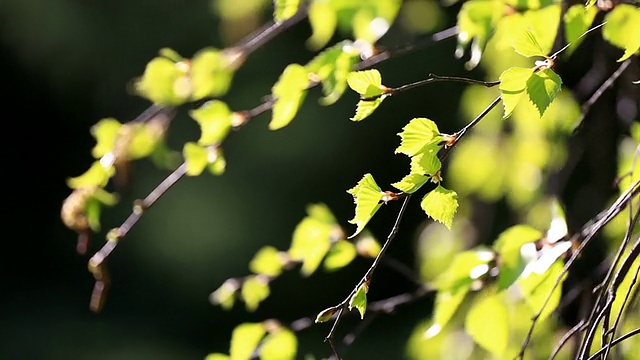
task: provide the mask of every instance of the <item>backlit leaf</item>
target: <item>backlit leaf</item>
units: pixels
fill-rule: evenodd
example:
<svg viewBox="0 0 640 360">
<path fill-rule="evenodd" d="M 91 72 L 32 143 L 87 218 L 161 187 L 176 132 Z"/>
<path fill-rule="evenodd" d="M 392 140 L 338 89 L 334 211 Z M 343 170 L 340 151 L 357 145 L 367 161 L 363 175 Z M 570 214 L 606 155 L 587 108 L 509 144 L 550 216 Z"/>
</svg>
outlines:
<svg viewBox="0 0 640 360">
<path fill-rule="evenodd" d="M 196 53 L 191 60 L 191 67 L 190 72 L 193 90 L 192 91 L 192 100 L 198 100 L 206 97 L 221 96 L 225 94 L 228 90 L 232 81 L 233 73 L 230 56 L 223 51 L 213 48 L 204 48 Z"/>
<path fill-rule="evenodd" d="M 523 257 L 522 248 L 523 245 L 539 240 L 543 235 L 540 231 L 531 227 L 524 225 L 516 225 L 502 232 L 494 243 L 493 248 L 500 256 L 500 271 L 498 277 L 498 290 L 505 289 L 515 282 L 522 273 L 530 259 Z"/>
<path fill-rule="evenodd" d="M 605 39 L 614 45 L 624 50 L 624 54 L 616 61 L 623 61 L 630 57 L 640 49 L 640 8 L 634 5 L 621 3 L 615 6 L 605 17 L 605 23 L 602 30 L 602 34 Z"/>
<path fill-rule="evenodd" d="M 315 272 L 318 267 L 329 250 L 331 246 L 331 238 L 333 226 L 311 217 L 305 217 L 296 227 L 294 231 L 291 246 L 288 253 L 291 259 L 295 261 L 302 261 L 301 271 L 304 276 L 308 276 Z"/>
<path fill-rule="evenodd" d="M 306 207 L 306 211 L 309 217 L 310 217 L 326 224 L 333 226 L 338 225 L 337 220 L 330 210 L 326 204 L 320 203 L 310 204 Z"/>
<path fill-rule="evenodd" d="M 478 249 L 470 250 L 459 253 L 454 257 L 446 271 L 439 275 L 434 281 L 434 286 L 440 291 L 447 291 L 462 286 L 466 286 L 481 276 L 489 270 L 488 263 L 494 259 L 493 252 L 487 249 L 480 248 Z M 487 269 L 483 272 L 479 270 Z"/>
<path fill-rule="evenodd" d="M 233 330 L 232 335 L 230 349 L 230 356 L 231 360 L 250 360 L 254 351 L 266 333 L 266 329 L 262 323 L 244 323 L 239 325 Z"/>
<path fill-rule="evenodd" d="M 225 354 L 217 353 L 211 353 L 213 354 L 208 354 L 205 358 L 205 360 L 231 360 L 230 356 Z"/>
<path fill-rule="evenodd" d="M 512 44 L 516 52 L 526 57 L 540 56 L 543 57 L 546 55 L 541 46 L 538 42 L 532 28 L 526 30 L 520 34 L 516 36 Z"/>
<path fill-rule="evenodd" d="M 187 167 L 186 174 L 190 176 L 196 176 L 201 174 L 206 167 L 208 163 L 208 157 L 207 150 L 203 147 L 195 143 L 191 142 L 186 142 L 183 148 L 183 154 Z"/>
<path fill-rule="evenodd" d="M 365 230 L 357 238 L 356 243 L 356 247 L 357 253 L 361 256 L 370 258 L 374 258 L 378 255 L 381 250 L 381 246 L 379 242 L 375 239 L 371 233 Z"/>
<path fill-rule="evenodd" d="M 412 157 L 422 151 L 425 146 L 435 144 L 442 140 L 437 125 L 432 120 L 425 118 L 413 118 L 408 124 L 404 126 L 403 131 L 397 134 L 401 137 L 401 144 L 395 151 L 395 153 L 401 153 Z"/>
<path fill-rule="evenodd" d="M 571 44 L 568 50 L 569 54 L 578 46 L 583 38 L 579 38 L 583 33 L 589 29 L 598 11 L 594 6 L 586 10 L 584 4 L 576 4 L 569 7 L 563 17 L 565 27 L 564 30 L 565 38 L 566 42 Z"/>
<path fill-rule="evenodd" d="M 118 132 L 122 125 L 119 121 L 113 118 L 106 118 L 99 121 L 91 127 L 91 133 L 96 140 L 96 144 L 91 151 L 94 158 L 99 158 L 112 151 L 113 150 Z"/>
<path fill-rule="evenodd" d="M 162 131 L 158 131 L 158 128 L 151 123 L 135 123 L 123 125 L 120 130 L 121 132 L 126 129 L 131 132 L 127 151 L 127 158 L 133 160 L 143 158 L 149 156 L 155 149 L 162 137 L 163 133 Z"/>
<path fill-rule="evenodd" d="M 561 78 L 552 70 L 548 68 L 533 73 L 527 81 L 527 91 L 530 101 L 535 105 L 539 112 L 541 117 L 543 116 L 546 110 L 556 97 L 556 96 L 561 89 L 562 82 Z"/>
<path fill-rule="evenodd" d="M 355 187 L 347 191 L 350 194 L 354 197 L 354 202 L 356 206 L 355 211 L 355 215 L 353 219 L 349 220 L 349 223 L 357 225 L 357 230 L 348 238 L 352 238 L 362 231 L 368 222 L 382 205 L 380 202 L 384 194 L 376 183 L 371 174 L 365 174 Z"/>
<path fill-rule="evenodd" d="M 259 360 L 292 360 L 296 358 L 298 343 L 297 338 L 293 332 L 284 328 L 280 328 L 275 331 L 268 334 L 264 339 L 260 347 L 259 356 Z"/>
<path fill-rule="evenodd" d="M 67 180 L 67 184 L 70 188 L 75 189 L 86 187 L 91 187 L 95 186 L 99 187 L 103 187 L 107 184 L 109 180 L 115 173 L 115 168 L 112 166 L 104 167 L 99 161 L 95 161 L 92 165 L 86 172 L 79 176 L 70 178 Z"/>
<path fill-rule="evenodd" d="M 261 274 L 272 277 L 276 277 L 282 273 L 283 267 L 282 256 L 276 248 L 272 246 L 264 246 L 257 252 L 249 263 L 249 267 L 250 271 L 256 274 Z"/>
<path fill-rule="evenodd" d="M 176 63 L 169 59 L 162 57 L 156 57 L 148 63 L 142 76 L 136 83 L 135 87 L 138 93 L 156 104 L 168 106 L 180 105 L 187 101 L 191 95 L 191 81 L 187 75 L 188 69 L 188 65 L 183 62 Z"/>
<path fill-rule="evenodd" d="M 200 125 L 201 135 L 198 144 L 204 146 L 216 144 L 224 140 L 231 128 L 232 113 L 224 102 L 217 100 L 212 100 L 205 103 L 197 109 L 189 111 L 189 115 Z"/>
<path fill-rule="evenodd" d="M 453 219 L 458 207 L 458 200 L 455 191 L 446 189 L 439 184 L 437 188 L 426 194 L 422 200 L 421 205 L 426 214 L 435 220 L 443 224 L 448 228 L 451 229 Z"/>
<path fill-rule="evenodd" d="M 354 116 L 350 118 L 353 121 L 360 121 L 366 118 L 372 114 L 377 108 L 381 104 L 385 97 L 381 96 L 372 100 L 360 100 L 357 104 L 356 112 Z"/>
<path fill-rule="evenodd" d="M 325 96 L 319 100 L 322 105 L 329 105 L 335 103 L 344 92 L 347 87 L 347 77 L 353 66 L 359 60 L 358 53 L 353 48 L 353 44 L 349 41 L 343 41 L 323 51 L 315 57 L 306 65 L 306 69 L 312 74 L 314 81 L 320 81 L 322 86 L 322 91 Z"/>
<path fill-rule="evenodd" d="M 235 300 L 235 296 L 240 287 L 239 281 L 235 279 L 227 279 L 223 284 L 212 293 L 210 297 L 210 301 L 215 305 L 220 305 L 224 310 L 228 310 L 232 308 L 234 304 Z"/>
<path fill-rule="evenodd" d="M 512 113 L 524 93 L 527 86 L 527 83 L 533 74 L 534 69 L 530 68 L 512 67 L 504 71 L 499 78 L 500 81 L 499 88 L 501 92 L 502 101 L 504 109 L 504 113 L 503 118 L 508 118 Z"/>
<path fill-rule="evenodd" d="M 465 330 L 479 345 L 499 358 L 503 355 L 508 346 L 510 331 L 508 311 L 501 295 L 481 296 L 474 303 L 467 314 L 465 321 Z"/>
<path fill-rule="evenodd" d="M 566 277 L 566 273 L 552 294 L 551 290 L 562 272 L 564 264 L 562 260 L 558 260 L 549 267 L 546 272 L 540 273 L 533 272 L 519 278 L 516 283 L 521 290 L 523 294 L 525 301 L 532 311 L 532 313 L 536 313 L 541 310 L 544 303 L 551 293 L 551 298 L 542 312 L 539 321 L 546 319 L 555 309 L 558 305 L 560 301 L 562 290 L 562 283 Z"/>
<path fill-rule="evenodd" d="M 441 332 L 443 328 L 447 325 L 464 299 L 470 288 L 471 282 L 470 282 L 454 288 L 437 292 L 432 317 L 432 323 L 425 333 L 425 338 L 430 338 L 435 336 Z"/>
<path fill-rule="evenodd" d="M 252 312 L 256 310 L 261 302 L 267 298 L 270 294 L 270 291 L 268 279 L 264 276 L 258 275 L 247 277 L 243 282 L 241 288 L 241 296 L 246 306 L 247 311 Z"/>
<path fill-rule="evenodd" d="M 335 306 L 323 310 L 319 313 L 317 315 L 315 321 L 315 323 L 322 323 L 327 321 L 331 319 L 336 312 L 340 309 L 340 306 Z"/>
<path fill-rule="evenodd" d="M 349 310 L 355 307 L 360 314 L 361 319 L 363 319 L 367 306 L 367 299 L 366 295 L 368 291 L 368 284 L 364 283 L 359 286 L 354 294 L 349 301 Z"/>
<path fill-rule="evenodd" d="M 293 16 L 297 12 L 300 5 L 300 0 L 274 0 L 274 10 L 273 17 L 276 22 L 281 22 Z"/>
<path fill-rule="evenodd" d="M 332 245 L 324 260 L 324 268 L 328 271 L 332 271 L 337 270 L 349 264 L 355 258 L 357 254 L 355 245 L 348 241 L 344 240 L 340 240 Z"/>
<path fill-rule="evenodd" d="M 307 46 L 314 50 L 320 49 L 329 42 L 335 31 L 337 24 L 337 15 L 332 2 L 326 1 L 312 1 L 309 6 L 308 15 L 308 19 L 312 29 L 312 35 L 307 41 Z"/>
<path fill-rule="evenodd" d="M 383 94 L 386 88 L 381 82 L 381 76 L 378 70 L 374 69 L 367 70 L 350 72 L 347 77 L 347 82 L 350 88 L 360 94 L 362 98 L 369 98 Z"/>
<path fill-rule="evenodd" d="M 411 173 L 416 174 L 432 176 L 440 170 L 442 165 L 440 160 L 437 155 L 438 150 L 439 152 L 440 146 L 434 145 L 429 146 L 425 147 L 423 152 L 411 157 Z"/>
<path fill-rule="evenodd" d="M 413 193 L 422 187 L 429 179 L 429 177 L 421 174 L 411 173 L 398 182 L 391 184 L 393 186 L 403 192 L 409 194 Z"/>
<path fill-rule="evenodd" d="M 309 84 L 309 79 L 307 70 L 301 65 L 297 64 L 290 64 L 285 69 L 272 89 L 272 96 L 276 99 L 272 111 L 272 118 L 268 129 L 273 130 L 281 129 L 286 126 L 292 121 L 295 116 L 305 97 L 307 88 Z"/>
</svg>

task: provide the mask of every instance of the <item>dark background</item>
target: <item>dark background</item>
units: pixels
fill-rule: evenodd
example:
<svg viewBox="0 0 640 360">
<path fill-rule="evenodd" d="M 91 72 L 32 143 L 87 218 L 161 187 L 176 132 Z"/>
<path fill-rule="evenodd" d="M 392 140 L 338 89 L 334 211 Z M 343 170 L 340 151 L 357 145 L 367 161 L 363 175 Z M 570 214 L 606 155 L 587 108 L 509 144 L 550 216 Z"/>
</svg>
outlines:
<svg viewBox="0 0 640 360">
<path fill-rule="evenodd" d="M 400 139 L 396 135 L 410 118 L 424 115 L 437 121 L 442 132 L 453 132 L 462 122 L 456 111 L 462 84 L 441 84 L 387 100 L 373 116 L 361 123 L 350 122 L 358 96 L 349 90 L 339 102 L 327 108 L 318 104 L 319 89 L 311 90 L 300 113 L 289 127 L 275 132 L 266 129 L 270 114 L 259 116 L 229 141 L 225 150 L 228 163 L 227 172 L 220 178 L 208 174 L 180 180 L 143 218 L 117 248 L 109 262 L 113 283 L 104 311 L 94 315 L 88 306 L 94 278 L 87 270 L 87 257 L 75 253 L 76 234 L 60 222 L 60 205 L 70 192 L 65 179 L 82 174 L 92 164 L 90 127 L 104 117 L 114 117 L 125 123 L 150 105 L 147 100 L 128 93 L 127 87 L 162 47 L 169 47 L 188 57 L 204 46 L 225 47 L 219 35 L 219 22 L 208 1 L 142 1 L 0 0 L 0 57 L 4 129 L 2 158 L 5 200 L 0 303 L 0 359 L 201 359 L 211 352 L 227 352 L 232 329 L 242 322 L 277 318 L 286 323 L 310 315 L 343 300 L 370 263 L 361 259 L 345 270 L 302 278 L 297 271 L 288 272 L 272 284 L 272 296 L 254 313 L 246 313 L 241 302 L 228 313 L 210 304 L 208 297 L 226 278 L 248 274 L 247 263 L 259 248 L 268 244 L 286 250 L 294 227 L 304 216 L 307 203 L 325 201 L 348 231 L 352 231 L 353 201 L 346 191 L 369 171 L 383 187 L 402 178 L 408 168 L 407 158 L 392 154 Z M 255 52 L 235 76 L 229 95 L 223 98 L 233 110 L 248 109 L 260 103 L 287 64 L 308 62 L 314 54 L 303 46 L 310 33 L 305 21 Z M 396 358 L 402 355 L 404 343 L 416 322 L 428 317 L 428 300 L 373 323 L 352 346 L 350 358 Z M 378 65 L 386 85 L 396 86 L 425 77 L 430 72 L 453 75 L 463 73 L 463 60 L 453 60 L 454 41 L 450 40 L 431 48 Z M 120 224 L 129 213 L 132 200 L 146 196 L 168 173 L 143 160 L 135 163 L 132 185 L 122 192 L 119 205 L 105 210 L 102 220 L 103 231 L 95 237 L 91 250 L 100 248 L 105 231 Z M 390 255 L 413 267 L 414 229 L 425 218 L 416 201 L 410 209 Z M 369 296 L 372 301 L 413 289 L 410 283 L 384 268 L 376 276 Z M 178 151 L 184 142 L 197 140 L 198 125 L 186 115 L 191 106 L 184 105 L 170 128 L 169 144 Z M 321 324 L 300 333 L 300 357 L 308 352 L 327 357 L 330 348 L 322 341 L 331 324 Z M 369 227 L 382 240 L 390 228 L 400 203 L 383 208 Z M 392 46 L 413 40 L 402 28 L 394 27 L 381 43 Z M 357 324 L 349 318 L 339 326 L 338 338 Z M 451 16 L 439 28 L 453 24 Z M 270 14 L 267 8 L 261 21 L 266 22 Z"/>
</svg>

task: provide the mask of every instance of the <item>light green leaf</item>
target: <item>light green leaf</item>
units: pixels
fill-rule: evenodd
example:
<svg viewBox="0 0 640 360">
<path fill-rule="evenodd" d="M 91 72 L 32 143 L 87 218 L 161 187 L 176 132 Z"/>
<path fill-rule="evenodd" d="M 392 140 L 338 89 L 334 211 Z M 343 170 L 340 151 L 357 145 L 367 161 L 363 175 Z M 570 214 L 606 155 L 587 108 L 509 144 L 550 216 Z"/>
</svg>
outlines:
<svg viewBox="0 0 640 360">
<path fill-rule="evenodd" d="M 86 172 L 79 176 L 67 179 L 67 184 L 70 188 L 75 189 L 87 187 L 103 187 L 107 184 L 109 180 L 115 173 L 115 168 L 112 166 L 104 167 L 99 161 L 95 161 L 92 165 Z"/>
<path fill-rule="evenodd" d="M 183 148 L 183 154 L 187 167 L 186 174 L 190 176 L 196 176 L 201 174 L 206 167 L 208 163 L 208 156 L 206 148 L 202 147 L 195 143 L 191 142 L 186 142 Z"/>
<path fill-rule="evenodd" d="M 440 160 L 437 155 L 437 154 L 441 147 L 434 144 L 425 147 L 423 152 L 411 157 L 411 174 L 417 174 L 431 176 L 435 174 L 440 170 L 442 165 Z"/>
<path fill-rule="evenodd" d="M 635 122 L 631 124 L 630 129 L 630 133 L 632 138 L 638 143 L 640 143 L 640 123 L 636 122 Z"/>
<path fill-rule="evenodd" d="M 228 310 L 232 308 L 234 304 L 235 300 L 235 293 L 239 290 L 240 286 L 239 282 L 235 279 L 227 279 L 223 284 L 212 293 L 210 297 L 210 301 L 215 305 L 220 305 L 224 310 Z"/>
<path fill-rule="evenodd" d="M 140 95 L 159 105 L 174 106 L 185 103 L 191 97 L 191 81 L 187 75 L 189 68 L 187 64 L 183 62 L 176 63 L 169 59 L 162 57 L 156 57 L 148 63 L 142 76 L 135 84 L 136 92 Z"/>
<path fill-rule="evenodd" d="M 324 259 L 324 266 L 325 270 L 330 271 L 334 271 L 339 269 L 349 264 L 355 258 L 357 254 L 355 245 L 348 241 L 344 240 L 340 240 L 334 243 Z"/>
<path fill-rule="evenodd" d="M 353 66 L 359 59 L 357 51 L 353 50 L 353 44 L 349 41 L 343 41 L 325 50 L 312 59 L 306 66 L 307 71 L 312 74 L 311 76 L 314 81 L 320 81 L 322 85 L 322 91 L 325 96 L 319 100 L 322 105 L 330 105 L 336 102 L 344 92 L 347 87 L 347 77 Z"/>
<path fill-rule="evenodd" d="M 354 202 L 356 206 L 355 211 L 355 215 L 353 219 L 349 220 L 349 223 L 357 225 L 357 230 L 348 238 L 352 238 L 362 231 L 368 222 L 382 205 L 380 202 L 383 196 L 383 193 L 375 181 L 371 174 L 365 174 L 355 187 L 347 191 L 350 194 L 354 197 Z"/>
<path fill-rule="evenodd" d="M 367 306 L 367 299 L 366 295 L 368 291 L 368 287 L 367 283 L 364 283 L 358 287 L 356 291 L 350 299 L 349 302 L 349 310 L 355 307 L 360 314 L 362 320 L 363 319 Z"/>
<path fill-rule="evenodd" d="M 208 170 L 213 174 L 218 176 L 223 174 L 226 168 L 226 159 L 224 158 L 223 149 L 217 147 L 212 150 L 210 148 L 208 151 L 208 162 L 209 160 Z"/>
<path fill-rule="evenodd" d="M 605 17 L 605 23 L 602 30 L 603 38 L 612 44 L 624 50 L 624 54 L 616 61 L 623 61 L 630 57 L 640 49 L 640 8 L 634 5 L 621 3 L 615 6 Z"/>
<path fill-rule="evenodd" d="M 410 194 L 415 192 L 421 188 L 429 179 L 429 177 L 421 174 L 411 173 L 398 182 L 391 184 L 393 186 L 403 192 Z"/>
<path fill-rule="evenodd" d="M 541 46 L 538 42 L 534 33 L 533 28 L 529 28 L 515 37 L 513 41 L 512 45 L 516 52 L 526 57 L 540 56 L 543 57 L 547 55 L 543 50 Z"/>
<path fill-rule="evenodd" d="M 96 140 L 96 144 L 91 151 L 94 158 L 100 158 L 113 150 L 117 135 L 122 125 L 119 121 L 113 118 L 104 118 L 91 127 L 91 133 Z"/>
<path fill-rule="evenodd" d="M 366 118 L 372 114 L 382 102 L 386 98 L 383 96 L 370 100 L 361 100 L 357 103 L 357 107 L 356 112 L 354 116 L 350 118 L 353 121 L 360 121 Z"/>
<path fill-rule="evenodd" d="M 315 204 L 310 204 L 306 207 L 306 211 L 308 216 L 321 222 L 333 226 L 338 225 L 337 220 L 330 210 L 326 204 L 322 203 L 317 203 Z"/>
<path fill-rule="evenodd" d="M 560 301 L 562 290 L 562 284 L 566 277 L 566 273 L 562 278 L 555 290 L 551 294 L 551 290 L 562 272 L 564 264 L 562 260 L 557 260 L 544 272 L 540 274 L 535 272 L 531 272 L 525 276 L 520 277 L 516 283 L 521 290 L 527 304 L 534 314 L 541 310 L 544 303 L 549 295 L 552 294 L 550 299 L 540 316 L 539 321 L 546 319 L 556 308 Z"/>
<path fill-rule="evenodd" d="M 205 103 L 197 109 L 189 111 L 189 115 L 200 125 L 201 135 L 198 144 L 204 146 L 216 144 L 224 140 L 231 128 L 232 113 L 224 102 L 217 100 L 212 100 Z"/>
<path fill-rule="evenodd" d="M 318 267 L 329 250 L 331 246 L 331 238 L 333 226 L 327 224 L 312 217 L 305 217 L 296 227 L 294 231 L 291 246 L 288 252 L 291 259 L 295 261 L 302 261 L 301 271 L 304 276 L 308 276 L 315 272 Z"/>
<path fill-rule="evenodd" d="M 470 250 L 459 253 L 454 257 L 446 271 L 439 275 L 434 281 L 434 286 L 440 291 L 447 291 L 462 286 L 466 286 L 485 274 L 489 271 L 488 263 L 494 259 L 494 253 L 488 249 L 478 248 L 479 249 Z"/>
<path fill-rule="evenodd" d="M 217 353 L 210 353 L 212 354 L 208 354 L 205 358 L 205 360 L 231 360 L 230 356 L 225 354 Z"/>
<path fill-rule="evenodd" d="M 204 48 L 196 53 L 191 60 L 191 67 L 190 72 L 193 90 L 192 91 L 192 100 L 198 100 L 206 97 L 221 96 L 227 92 L 231 84 L 234 72 L 233 71 L 230 56 L 223 51 L 213 48 Z"/>
<path fill-rule="evenodd" d="M 300 5 L 300 0 L 273 0 L 274 4 L 274 10 L 273 17 L 276 22 L 281 22 L 293 16 L 297 12 Z"/>
<path fill-rule="evenodd" d="M 458 207 L 458 201 L 456 191 L 446 189 L 439 184 L 437 188 L 426 194 L 422 200 L 421 205 L 426 214 L 435 220 L 443 224 L 449 229 L 451 229 L 453 219 Z"/>
<path fill-rule="evenodd" d="M 425 335 L 426 338 L 431 338 L 439 334 L 448 323 L 455 313 L 464 299 L 470 288 L 471 282 L 466 283 L 451 289 L 437 292 L 433 312 L 431 326 L 426 330 Z"/>
<path fill-rule="evenodd" d="M 311 37 L 307 40 L 306 45 L 313 50 L 317 50 L 323 47 L 331 40 L 336 28 L 338 19 L 333 2 L 327 1 L 312 1 L 309 6 L 308 14 L 308 18 L 312 31 Z"/>
<path fill-rule="evenodd" d="M 246 277 L 242 284 L 240 295 L 245 303 L 247 312 L 252 312 L 256 310 L 261 302 L 267 298 L 270 294 L 269 282 L 267 277 L 258 275 Z"/>
<path fill-rule="evenodd" d="M 472 0 L 470 1 L 465 1 L 457 15 L 457 24 L 459 31 L 457 38 L 458 42 L 458 46 L 456 50 L 456 57 L 460 58 L 464 53 L 464 49 L 472 42 L 472 51 L 471 58 L 466 64 L 467 68 L 470 69 L 476 66 L 480 60 L 485 46 L 495 28 L 496 24 L 504 15 L 504 3 L 496 1 Z"/>
<path fill-rule="evenodd" d="M 276 99 L 272 111 L 272 118 L 268 128 L 272 130 L 280 129 L 286 126 L 292 121 L 295 116 L 305 97 L 309 81 L 308 72 L 302 65 L 296 64 L 290 64 L 285 69 L 272 89 L 272 96 Z"/>
<path fill-rule="evenodd" d="M 341 306 L 335 306 L 323 310 L 319 313 L 317 315 L 315 321 L 315 323 L 322 323 L 327 321 L 331 319 L 334 314 L 339 310 Z"/>
<path fill-rule="evenodd" d="M 160 141 L 163 135 L 163 131 L 158 131 L 158 129 L 153 123 L 149 122 L 150 123 L 140 123 L 126 124 L 121 127 L 120 132 L 128 132 L 129 140 L 126 157 L 131 160 L 139 159 L 151 155 Z"/>
<path fill-rule="evenodd" d="M 239 325 L 233 330 L 232 335 L 230 349 L 230 356 L 231 360 L 250 360 L 254 351 L 266 333 L 266 329 L 262 323 L 244 323 Z"/>
<path fill-rule="evenodd" d="M 499 87 L 501 94 L 504 111 L 503 119 L 509 118 L 524 93 L 527 86 L 527 83 L 533 74 L 534 69 L 530 68 L 512 67 L 504 71 L 499 78 L 500 82 Z"/>
<path fill-rule="evenodd" d="M 465 330 L 479 345 L 499 358 L 501 358 L 508 346 L 510 331 L 508 311 L 503 299 L 499 294 L 481 297 L 473 304 L 468 313 L 465 320 Z"/>
<path fill-rule="evenodd" d="M 523 258 L 522 245 L 536 241 L 542 238 L 543 234 L 538 230 L 525 225 L 515 225 L 502 232 L 494 243 L 493 248 L 500 256 L 500 264 L 499 262 L 500 271 L 498 277 L 498 290 L 506 289 L 514 283 L 522 273 L 526 266 L 529 259 Z"/>
<path fill-rule="evenodd" d="M 347 82 L 350 88 L 360 94 L 362 98 L 369 98 L 382 95 L 387 88 L 381 83 L 381 76 L 378 70 L 374 69 L 367 70 L 350 72 L 347 77 Z"/>
<path fill-rule="evenodd" d="M 256 274 L 262 274 L 266 276 L 274 277 L 278 276 L 282 273 L 283 267 L 282 255 L 280 253 L 274 246 L 264 246 L 257 252 L 249 263 L 249 267 L 250 271 Z"/>
<path fill-rule="evenodd" d="M 89 227 L 94 232 L 99 232 L 101 228 L 100 221 L 100 214 L 104 205 L 111 206 L 115 205 L 119 198 L 114 194 L 109 193 L 101 188 L 95 188 L 91 195 L 87 198 L 84 211 L 87 217 Z"/>
<path fill-rule="evenodd" d="M 432 120 L 425 118 L 414 118 L 404 127 L 402 132 L 398 133 L 401 138 L 401 144 L 395 151 L 395 153 L 401 153 L 409 156 L 413 156 L 421 152 L 426 146 L 436 144 L 442 140 L 437 125 Z"/>
<path fill-rule="evenodd" d="M 546 110 L 556 97 L 559 91 L 561 90 L 562 80 L 553 70 L 547 68 L 534 73 L 527 81 L 527 91 L 530 100 L 536 107 L 539 111 L 541 117 L 543 116 Z"/>
<path fill-rule="evenodd" d="M 265 337 L 260 347 L 259 354 L 259 360 L 292 360 L 296 358 L 298 343 L 297 338 L 293 332 L 284 328 L 279 328 Z"/>
<path fill-rule="evenodd" d="M 365 230 L 358 237 L 356 241 L 356 247 L 357 253 L 361 256 L 369 258 L 376 258 L 381 250 L 381 245 L 373 236 L 370 232 Z"/>
<path fill-rule="evenodd" d="M 591 7 L 585 10 L 585 6 L 581 4 L 576 4 L 569 7 L 563 17 L 563 20 L 565 25 L 564 29 L 565 39 L 568 44 L 571 44 L 568 50 L 569 54 L 579 45 L 583 38 L 579 37 L 587 31 L 593 22 L 595 16 L 598 12 L 597 8 Z"/>
</svg>

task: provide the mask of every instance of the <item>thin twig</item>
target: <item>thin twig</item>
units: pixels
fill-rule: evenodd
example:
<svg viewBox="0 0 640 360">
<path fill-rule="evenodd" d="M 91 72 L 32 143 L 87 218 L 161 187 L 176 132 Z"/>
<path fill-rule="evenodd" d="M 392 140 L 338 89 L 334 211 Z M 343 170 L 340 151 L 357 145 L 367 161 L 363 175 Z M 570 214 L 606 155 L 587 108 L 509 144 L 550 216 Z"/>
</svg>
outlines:
<svg viewBox="0 0 640 360">
<path fill-rule="evenodd" d="M 365 98 L 361 98 L 362 101 L 373 101 L 383 96 L 389 96 L 393 95 L 436 82 L 459 82 L 469 84 L 481 85 L 489 88 L 500 84 L 500 81 L 485 81 L 462 77 L 448 76 L 441 76 L 429 73 L 428 78 L 393 88 L 388 87 L 381 94 Z"/>
<path fill-rule="evenodd" d="M 584 330 L 585 321 L 581 319 L 581 321 L 564 334 L 560 340 L 555 346 L 553 350 L 548 359 L 549 360 L 553 360 L 568 341 L 572 337 L 577 333 Z"/>
<path fill-rule="evenodd" d="M 600 349 L 590 356 L 587 360 L 593 360 L 599 357 L 603 351 L 614 346 L 631 337 L 640 334 L 640 328 L 637 328 L 617 338 L 611 342 L 611 344 L 604 347 Z"/>
</svg>

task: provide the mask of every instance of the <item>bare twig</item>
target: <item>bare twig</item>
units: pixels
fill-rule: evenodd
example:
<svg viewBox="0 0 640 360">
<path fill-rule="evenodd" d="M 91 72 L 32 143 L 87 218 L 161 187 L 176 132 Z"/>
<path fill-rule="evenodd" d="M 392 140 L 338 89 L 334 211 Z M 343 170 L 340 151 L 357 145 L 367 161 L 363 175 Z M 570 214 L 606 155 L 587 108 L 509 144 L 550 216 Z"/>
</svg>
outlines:
<svg viewBox="0 0 640 360">
<path fill-rule="evenodd" d="M 389 96 L 393 95 L 436 82 L 458 82 L 468 84 L 482 85 L 489 88 L 500 84 L 500 81 L 484 81 L 463 77 L 445 76 L 441 76 L 429 73 L 428 78 L 393 88 L 386 88 L 383 93 L 375 96 L 360 99 L 363 101 L 373 101 L 383 96 Z"/>
</svg>

